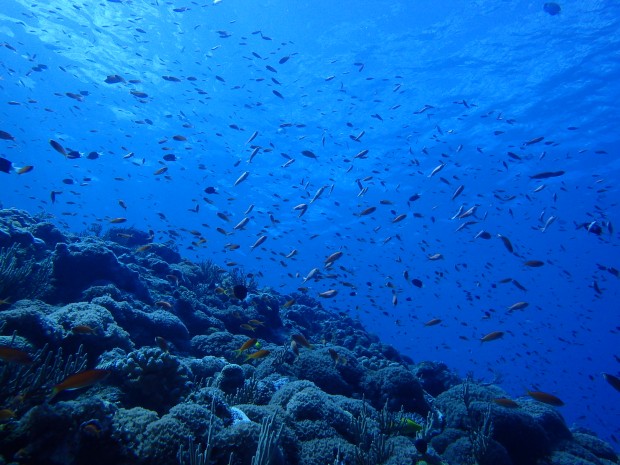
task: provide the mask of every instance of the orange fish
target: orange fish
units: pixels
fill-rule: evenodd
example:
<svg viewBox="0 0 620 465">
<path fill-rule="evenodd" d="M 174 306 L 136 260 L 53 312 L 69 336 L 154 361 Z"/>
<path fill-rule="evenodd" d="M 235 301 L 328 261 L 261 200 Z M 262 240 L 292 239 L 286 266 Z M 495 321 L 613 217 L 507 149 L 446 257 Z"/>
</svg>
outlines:
<svg viewBox="0 0 620 465">
<path fill-rule="evenodd" d="M 290 343 L 291 349 L 296 356 L 299 356 L 299 347 L 295 340 L 291 340 L 291 345 Z"/>
<path fill-rule="evenodd" d="M 550 405 L 559 407 L 565 405 L 563 401 L 554 395 L 545 392 L 539 391 L 527 391 L 528 395 L 537 401 Z"/>
<path fill-rule="evenodd" d="M 141 246 L 136 249 L 136 253 L 138 253 L 143 252 L 152 248 L 152 244 L 148 244 Z"/>
<path fill-rule="evenodd" d="M 256 344 L 257 340 L 256 338 L 251 338 L 244 342 L 240 348 L 234 351 L 237 355 L 237 357 L 241 356 L 242 353 L 250 348 Z"/>
<path fill-rule="evenodd" d="M 19 175 L 24 174 L 30 172 L 34 169 L 34 166 L 30 165 L 28 165 L 17 169 L 16 173 Z"/>
<path fill-rule="evenodd" d="M 4 409 L 0 410 L 0 422 L 4 422 L 12 419 L 16 417 L 16 415 L 14 411 L 9 409 Z"/>
<path fill-rule="evenodd" d="M 32 359 L 30 355 L 26 352 L 22 350 L 4 346 L 0 347 L 0 358 L 6 362 L 13 362 L 17 363 L 26 364 L 32 363 Z"/>
<path fill-rule="evenodd" d="M 289 300 L 283 304 L 283 308 L 288 308 L 295 304 L 296 300 L 294 299 L 290 299 L 292 300 Z"/>
<path fill-rule="evenodd" d="M 95 329 L 88 325 L 77 325 L 71 328 L 71 332 L 74 334 L 84 334 L 93 335 L 97 334 Z"/>
<path fill-rule="evenodd" d="M 155 339 L 155 341 L 158 346 L 161 350 L 165 352 L 169 352 L 169 345 L 167 341 L 167 340 L 160 336 L 156 336 Z"/>
<path fill-rule="evenodd" d="M 251 354 L 246 357 L 245 361 L 258 359 L 263 358 L 269 355 L 271 351 L 263 349 L 262 350 L 258 350 L 258 351 Z"/>
<path fill-rule="evenodd" d="M 508 408 L 517 408 L 520 406 L 513 400 L 505 397 L 501 397 L 499 398 L 495 398 L 491 400 L 498 405 Z"/>
<path fill-rule="evenodd" d="M 9 305 L 11 304 L 10 299 L 10 297 L 5 298 L 1 299 L 0 300 L 0 306 L 5 305 Z"/>
<path fill-rule="evenodd" d="M 56 396 L 59 393 L 66 390 L 74 390 L 90 386 L 107 378 L 112 373 L 108 370 L 100 369 L 93 369 L 91 370 L 87 370 L 70 376 L 66 378 L 60 383 L 54 386 L 51 395 L 50 400 Z"/>
<path fill-rule="evenodd" d="M 312 349 L 313 347 L 305 337 L 301 334 L 295 334 L 291 336 L 292 340 L 296 342 L 298 344 L 307 348 Z"/>
</svg>

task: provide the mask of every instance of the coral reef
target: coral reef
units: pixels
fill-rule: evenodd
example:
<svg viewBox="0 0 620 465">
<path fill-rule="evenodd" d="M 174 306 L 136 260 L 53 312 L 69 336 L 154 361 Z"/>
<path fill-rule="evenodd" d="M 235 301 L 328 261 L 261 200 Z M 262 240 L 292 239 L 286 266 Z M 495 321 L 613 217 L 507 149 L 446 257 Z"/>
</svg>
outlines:
<svg viewBox="0 0 620 465">
<path fill-rule="evenodd" d="M 65 235 L 49 223 L 16 210 L 0 210 L 0 297 L 6 297 L 0 309 L 0 463 L 78 464 L 244 464 L 363 465 L 396 464 L 561 465 L 571 463 L 606 465 L 620 463 L 614 449 L 586 431 L 569 429 L 557 409 L 531 399 L 519 401 L 516 409 L 496 401 L 508 397 L 500 387 L 461 379 L 444 365 L 436 362 L 415 363 L 384 344 L 349 317 L 328 312 L 309 296 L 297 295 L 295 304 L 284 306 L 287 299 L 236 270 L 228 273 L 209 261 L 197 265 L 183 261 L 176 249 L 151 242 L 150 233 L 117 229 L 93 236 Z M 247 297 L 237 299 L 230 290 L 241 284 L 249 291 Z M 37 289 L 24 276 L 32 276 Z"/>
</svg>

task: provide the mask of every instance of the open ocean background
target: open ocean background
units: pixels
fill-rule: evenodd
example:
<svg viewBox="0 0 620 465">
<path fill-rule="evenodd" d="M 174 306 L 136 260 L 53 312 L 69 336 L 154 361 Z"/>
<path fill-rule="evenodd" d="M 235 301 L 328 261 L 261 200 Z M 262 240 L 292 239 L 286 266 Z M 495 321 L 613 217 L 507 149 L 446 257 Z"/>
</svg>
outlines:
<svg viewBox="0 0 620 465">
<path fill-rule="evenodd" d="M 550 15 L 539 1 L 262 1 L 29 1 L 3 0 L 0 18 L 0 129 L 15 138 L 0 140 L 0 155 L 18 168 L 34 166 L 27 174 L 0 173 L 0 203 L 53 217 L 55 222 L 74 232 L 110 228 L 112 218 L 127 218 L 126 226 L 155 231 L 155 242 L 174 242 L 187 259 L 241 267 L 261 284 L 288 295 L 305 291 L 314 296 L 333 288 L 338 295 L 322 301 L 327 308 L 359 317 L 366 327 L 412 359 L 445 361 L 454 371 L 497 383 L 515 398 L 535 388 L 560 396 L 567 423 L 585 426 L 620 448 L 620 394 L 604 381 L 601 372 L 620 374 L 619 188 L 620 160 L 620 3 L 615 1 L 562 1 L 560 14 Z M 81 158 L 64 157 L 50 146 L 49 139 L 81 154 Z M 481 344 L 479 339 L 493 331 L 504 331 L 501 339 Z M 329 268 L 323 267 L 326 257 L 339 250 L 344 254 Z M 561 171 L 562 175 L 532 180 L 535 174 Z M 454 216 L 476 206 L 475 215 L 460 219 Z M 522 310 L 508 311 L 517 301 L 529 304 Z M 515 252 L 510 253 L 498 234 L 510 240 Z M 543 267 L 525 266 L 526 260 L 542 260 Z M 250 220 L 243 230 L 233 227 L 246 216 Z M 250 250 L 261 235 L 266 242 Z M 314 267 L 321 271 L 303 282 Z M 234 185 L 243 172 L 248 179 Z"/>
</svg>

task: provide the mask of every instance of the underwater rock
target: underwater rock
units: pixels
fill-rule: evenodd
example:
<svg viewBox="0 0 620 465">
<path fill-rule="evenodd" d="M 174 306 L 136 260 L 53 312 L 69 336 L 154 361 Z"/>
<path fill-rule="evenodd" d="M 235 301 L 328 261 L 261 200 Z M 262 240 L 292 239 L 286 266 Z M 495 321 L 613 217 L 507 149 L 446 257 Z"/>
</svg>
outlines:
<svg viewBox="0 0 620 465">
<path fill-rule="evenodd" d="M 292 372 L 297 378 L 310 380 L 326 393 L 333 394 L 351 395 L 356 390 L 357 386 L 348 383 L 341 374 L 341 367 L 336 365 L 325 348 L 311 350 L 301 350 L 300 354 L 294 362 Z M 361 369 L 357 377 L 357 382 L 361 377 Z M 355 376 L 351 376 L 351 380 L 355 380 Z"/>
<path fill-rule="evenodd" d="M 9 430 L 5 431 L 0 439 L 0 450 L 5 457 L 46 457 L 46 463 L 59 465 L 67 463 L 74 463 L 74 458 L 80 454 L 80 449 L 84 442 L 84 432 L 80 426 L 90 421 L 96 420 L 101 429 L 101 434 L 108 434 L 111 427 L 111 418 L 115 407 L 98 399 L 87 399 L 80 401 L 59 402 L 55 404 L 44 404 L 33 407 L 14 425 Z M 93 451 L 103 453 L 106 448 L 101 444 L 92 443 Z M 110 446 L 107 446 L 107 457 L 113 456 Z"/>
<path fill-rule="evenodd" d="M 112 419 L 112 429 L 111 436 L 113 440 L 123 448 L 125 459 L 133 462 L 137 462 L 143 444 L 150 440 L 147 436 L 147 426 L 158 420 L 159 418 L 156 412 L 140 407 L 135 407 L 130 409 L 121 408 L 116 411 Z"/>
<path fill-rule="evenodd" d="M 450 371 L 445 363 L 429 361 L 425 361 L 418 364 L 413 367 L 413 372 L 420 381 L 422 388 L 432 396 L 435 397 L 454 386 L 461 383 L 461 379 L 454 373 Z"/>
<path fill-rule="evenodd" d="M 205 335 L 199 335 L 192 338 L 191 343 L 192 355 L 200 357 L 207 355 L 222 357 L 233 360 L 234 352 L 247 338 L 243 336 L 234 336 L 230 333 L 225 331 L 218 331 L 211 334 Z"/>
<path fill-rule="evenodd" d="M 183 402 L 172 407 L 168 413 L 162 418 L 169 417 L 179 421 L 186 425 L 193 434 L 199 438 L 207 437 L 210 422 L 213 422 L 214 433 L 224 428 L 224 422 L 213 413 L 213 415 L 210 409 L 210 405 L 204 405 L 191 402 Z M 227 421 L 228 425 L 231 422 Z"/>
<path fill-rule="evenodd" d="M 125 358 L 118 360 L 107 368 L 113 370 L 113 376 L 119 384 L 123 386 L 126 397 L 124 405 L 138 406 L 150 409 L 159 413 L 166 412 L 188 393 L 191 385 L 190 378 L 191 374 L 187 368 L 179 362 L 177 358 L 168 353 L 152 347 L 145 347 L 131 352 Z"/>
<path fill-rule="evenodd" d="M 191 430 L 182 422 L 166 414 L 164 417 L 147 425 L 145 432 L 145 441 L 142 442 L 138 454 L 142 463 L 149 465 L 178 465 L 177 455 L 180 444 L 186 445 L 188 437 L 192 435 Z"/>
<path fill-rule="evenodd" d="M 575 432 L 571 435 L 575 442 L 592 453 L 598 458 L 617 463 L 619 459 L 618 456 L 612 447 L 594 435 L 581 432 Z"/>
<path fill-rule="evenodd" d="M 108 296 L 94 298 L 92 301 L 93 304 L 99 305 L 108 309 L 114 318 L 129 334 L 133 342 L 137 345 L 155 345 L 154 335 L 161 337 L 181 348 L 186 348 L 189 335 L 187 328 L 179 318 L 168 311 L 156 309 L 148 312 L 133 307 L 127 302 L 117 302 Z"/>
<path fill-rule="evenodd" d="M 54 323 L 48 316 L 54 312 L 56 308 L 39 301 L 21 300 L 11 306 L 10 309 L 0 312 L 0 323 L 4 322 L 5 326 L 4 331 L 8 333 L 14 332 L 27 339 L 35 345 L 42 346 L 47 343 L 58 345 L 62 339 L 63 334 L 61 328 L 57 327 Z"/>
<path fill-rule="evenodd" d="M 239 365 L 233 364 L 229 364 L 224 367 L 218 375 L 215 382 L 216 386 L 225 393 L 229 394 L 233 394 L 244 385 L 245 378 L 243 369 Z"/>
<path fill-rule="evenodd" d="M 415 412 L 426 418 L 429 407 L 424 397 L 424 393 L 419 382 L 412 372 L 401 366 L 390 366 L 373 372 L 367 373 L 362 385 L 366 394 L 367 398 L 375 408 L 380 409 L 387 403 L 390 411 L 398 411 L 402 406 L 406 412 Z"/>
<path fill-rule="evenodd" d="M 333 437 L 328 438 L 322 438 L 305 441 L 301 443 L 300 460 L 298 465 L 322 465 L 336 463 L 353 463 L 356 449 L 353 445 L 339 438 Z M 340 450 L 340 456 L 343 460 L 336 462 L 337 455 Z M 347 458 L 346 462 L 343 458 Z"/>
<path fill-rule="evenodd" d="M 101 306 L 84 302 L 69 304 L 51 313 L 49 317 L 64 334 L 64 339 L 69 349 L 75 351 L 79 345 L 83 345 L 91 358 L 95 358 L 105 351 L 116 347 L 126 350 L 131 350 L 134 346 L 127 332 L 118 326 L 109 310 Z"/>
<path fill-rule="evenodd" d="M 53 302 L 70 302 L 76 299 L 84 289 L 92 285 L 102 282 L 114 283 L 118 288 L 133 293 L 139 297 L 148 299 L 148 290 L 142 283 L 138 273 L 129 269 L 118 261 L 112 251 L 102 246 L 100 241 L 86 240 L 78 244 L 70 244 L 60 243 L 56 245 L 53 256 L 53 274 L 55 293 L 50 297 Z"/>
<path fill-rule="evenodd" d="M 55 247 L 57 243 L 63 242 L 67 242 L 68 239 L 54 224 L 47 222 L 43 223 L 36 223 L 31 229 L 33 236 L 45 242 L 46 246 L 49 248 Z"/>
</svg>

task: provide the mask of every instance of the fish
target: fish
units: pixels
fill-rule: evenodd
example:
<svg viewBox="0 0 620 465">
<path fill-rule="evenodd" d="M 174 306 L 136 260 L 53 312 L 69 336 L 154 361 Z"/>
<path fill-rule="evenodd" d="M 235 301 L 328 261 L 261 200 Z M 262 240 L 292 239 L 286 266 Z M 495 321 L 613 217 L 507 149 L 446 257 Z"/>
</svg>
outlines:
<svg viewBox="0 0 620 465">
<path fill-rule="evenodd" d="M 49 142 L 53 149 L 64 156 L 67 157 L 67 153 L 63 146 L 59 143 L 52 139 L 50 139 Z"/>
<path fill-rule="evenodd" d="M 390 221 L 393 223 L 397 223 L 403 220 L 407 217 L 407 214 L 403 213 L 398 215 Z"/>
<path fill-rule="evenodd" d="M 155 341 L 158 347 L 164 352 L 169 352 L 169 345 L 167 341 L 167 340 L 160 336 L 155 336 Z"/>
<path fill-rule="evenodd" d="M 528 389 L 527 394 L 528 395 L 537 401 L 550 405 L 560 407 L 566 404 L 559 398 L 554 395 L 545 392 L 539 391 L 529 391 Z"/>
<path fill-rule="evenodd" d="M 302 155 L 309 158 L 318 159 L 318 157 L 312 151 L 306 150 L 304 150 L 300 152 Z"/>
<path fill-rule="evenodd" d="M 246 180 L 250 173 L 248 171 L 244 171 L 235 182 L 234 185 L 235 186 L 236 186 L 245 180 Z"/>
<path fill-rule="evenodd" d="M 259 135 L 259 131 L 254 131 L 252 134 L 245 143 L 245 145 L 249 144 L 250 143 Z"/>
<path fill-rule="evenodd" d="M 245 217 L 232 229 L 236 230 L 240 230 L 244 228 L 247 224 L 249 222 L 249 218 L 247 217 Z"/>
<path fill-rule="evenodd" d="M 31 172 L 34 168 L 34 166 L 30 165 L 26 165 L 26 166 L 19 168 L 15 172 L 19 175 L 25 174 Z"/>
<path fill-rule="evenodd" d="M 67 377 L 61 382 L 53 387 L 51 397 L 50 395 L 50 400 L 52 399 L 61 392 L 68 390 L 75 390 L 90 386 L 107 378 L 111 374 L 111 370 L 99 369 L 91 369 Z"/>
<path fill-rule="evenodd" d="M 510 408 L 517 408 L 519 407 L 518 403 L 513 400 L 509 398 L 503 397 L 499 397 L 501 398 L 497 398 L 491 399 L 494 403 L 503 407 Z"/>
<path fill-rule="evenodd" d="M 514 250 L 511 242 L 507 237 L 500 234 L 497 234 L 497 237 L 501 239 L 506 249 L 511 253 L 513 253 Z"/>
<path fill-rule="evenodd" d="M 464 189 L 464 185 L 461 185 L 457 187 L 457 188 L 454 192 L 451 198 L 451 200 L 453 200 L 457 197 L 462 193 Z"/>
<path fill-rule="evenodd" d="M 118 218 L 113 218 L 108 221 L 112 224 L 118 224 L 123 223 L 127 221 L 127 219 L 123 217 L 116 217 Z"/>
<path fill-rule="evenodd" d="M 430 326 L 434 326 L 439 324 L 443 321 L 442 320 L 438 318 L 434 318 L 428 321 L 423 325 L 428 327 Z"/>
<path fill-rule="evenodd" d="M 245 361 L 252 360 L 260 359 L 265 357 L 269 355 L 270 351 L 268 350 L 262 349 L 248 355 L 245 360 Z"/>
<path fill-rule="evenodd" d="M 16 418 L 16 414 L 13 410 L 6 408 L 0 410 L 0 423 L 5 422 L 14 418 Z"/>
<path fill-rule="evenodd" d="M 548 227 L 558 218 L 554 216 L 550 216 L 547 220 L 545 224 L 541 229 L 540 227 L 540 231 L 544 233 L 548 228 Z"/>
<path fill-rule="evenodd" d="M 554 171 L 552 172 L 543 172 L 539 173 L 529 176 L 530 179 L 545 179 L 553 177 L 557 177 L 561 176 L 565 174 L 565 171 Z"/>
<path fill-rule="evenodd" d="M 233 294 L 236 298 L 240 300 L 244 300 L 247 296 L 248 295 L 248 291 L 247 287 L 241 284 L 240 284 L 233 286 Z"/>
<path fill-rule="evenodd" d="M 330 290 L 325 291 L 318 294 L 319 297 L 326 298 L 330 298 L 335 297 L 338 293 L 338 291 L 334 289 L 330 289 Z"/>
<path fill-rule="evenodd" d="M 554 16 L 560 13 L 561 12 L 561 8 L 559 4 L 555 2 L 548 2 L 543 5 L 543 10 L 550 15 Z"/>
<path fill-rule="evenodd" d="M 524 265 L 530 267 L 539 267 L 544 266 L 545 263 L 543 261 L 537 260 L 529 260 L 525 262 L 524 261 Z"/>
<path fill-rule="evenodd" d="M 5 158 L 0 157 L 0 172 L 9 173 L 11 172 L 12 168 L 12 162 Z"/>
<path fill-rule="evenodd" d="M 343 256 L 343 252 L 342 251 L 338 251 L 333 253 L 326 258 L 324 262 L 326 267 L 330 266 L 332 264 Z"/>
<path fill-rule="evenodd" d="M 267 239 L 267 236 L 265 235 L 261 235 L 251 247 L 252 252 L 256 247 L 257 247 L 264 243 Z"/>
<path fill-rule="evenodd" d="M 71 328 L 71 332 L 74 334 L 89 335 L 94 335 L 96 334 L 96 330 L 90 326 L 88 325 L 76 325 Z"/>
<path fill-rule="evenodd" d="M 359 216 L 359 217 L 364 216 L 371 214 L 376 211 L 376 207 L 372 206 L 373 207 L 369 207 L 363 210 L 359 213 L 356 215 Z"/>
<path fill-rule="evenodd" d="M 256 338 L 251 338 L 247 340 L 238 348 L 233 352 L 236 353 L 237 357 L 240 357 L 244 351 L 248 350 L 256 344 L 257 340 Z"/>
<path fill-rule="evenodd" d="M 620 378 L 611 374 L 607 373 L 602 373 L 603 378 L 616 390 L 620 392 Z"/>
<path fill-rule="evenodd" d="M 491 238 L 491 234 L 489 232 L 482 230 L 478 232 L 474 238 L 476 239 L 478 238 L 487 239 L 487 240 Z"/>
<path fill-rule="evenodd" d="M 337 365 L 340 357 L 339 356 L 337 352 L 334 349 L 330 348 L 329 347 L 328 352 L 329 354 L 333 361 L 334 361 L 334 365 Z"/>
<path fill-rule="evenodd" d="M 6 362 L 13 362 L 23 364 L 30 364 L 33 360 L 31 356 L 26 352 L 22 350 L 10 347 L 4 346 L 0 346 L 0 359 Z"/>
<path fill-rule="evenodd" d="M 302 217 L 306 212 L 308 208 L 308 205 L 304 203 L 303 203 L 294 207 L 293 210 L 299 211 L 298 218 Z"/>
<path fill-rule="evenodd" d="M 542 136 L 531 139 L 523 144 L 526 146 L 527 146 L 535 144 L 544 140 L 544 137 Z"/>
<path fill-rule="evenodd" d="M 439 260 L 444 258 L 442 254 L 440 253 L 437 253 L 427 256 L 428 260 L 433 261 Z"/>
<path fill-rule="evenodd" d="M 157 170 L 152 174 L 156 175 L 160 175 L 163 174 L 168 171 L 168 167 L 163 167 Z"/>
<path fill-rule="evenodd" d="M 522 310 L 529 306 L 529 304 L 528 302 L 520 301 L 521 302 L 517 302 L 508 307 L 507 310 L 510 312 L 517 310 Z"/>
<path fill-rule="evenodd" d="M 240 325 L 241 328 L 249 331 L 253 331 L 254 332 L 256 328 L 248 324 L 245 323 Z"/>
<path fill-rule="evenodd" d="M 117 74 L 113 75 L 108 75 L 104 82 L 109 84 L 113 84 L 125 82 L 125 79 L 119 75 L 115 75 Z"/>
<path fill-rule="evenodd" d="M 444 168 L 446 164 L 444 163 L 440 163 L 437 167 L 436 166 L 428 176 L 429 179 L 439 172 Z"/>
<path fill-rule="evenodd" d="M 15 139 L 11 134 L 5 131 L 1 130 L 0 131 L 0 139 L 5 140 L 9 140 L 14 141 Z"/>
<path fill-rule="evenodd" d="M 320 197 L 324 191 L 326 187 L 327 186 L 321 186 L 317 191 L 314 196 L 311 200 L 310 203 L 312 203 Z"/>
<path fill-rule="evenodd" d="M 497 340 L 503 337 L 505 333 L 502 331 L 494 331 L 492 332 L 487 334 L 483 336 L 480 340 L 482 343 Z"/>
<path fill-rule="evenodd" d="M 298 333 L 299 334 L 295 334 L 291 335 L 291 339 L 297 343 L 297 344 L 310 349 L 313 349 L 313 346 L 302 334 Z"/>
</svg>

